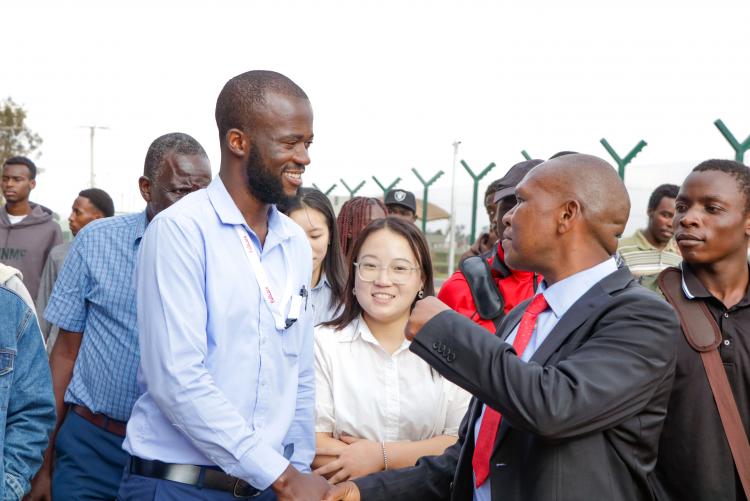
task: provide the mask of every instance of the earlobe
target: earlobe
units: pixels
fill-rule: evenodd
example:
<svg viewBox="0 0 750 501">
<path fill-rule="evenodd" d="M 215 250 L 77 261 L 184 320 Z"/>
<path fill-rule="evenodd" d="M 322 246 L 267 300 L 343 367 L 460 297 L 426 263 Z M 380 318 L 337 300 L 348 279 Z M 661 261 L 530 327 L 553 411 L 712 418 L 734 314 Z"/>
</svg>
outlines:
<svg viewBox="0 0 750 501">
<path fill-rule="evenodd" d="M 151 201 L 151 182 L 146 176 L 141 176 L 139 179 L 139 189 L 142 197 L 147 203 Z"/>
</svg>

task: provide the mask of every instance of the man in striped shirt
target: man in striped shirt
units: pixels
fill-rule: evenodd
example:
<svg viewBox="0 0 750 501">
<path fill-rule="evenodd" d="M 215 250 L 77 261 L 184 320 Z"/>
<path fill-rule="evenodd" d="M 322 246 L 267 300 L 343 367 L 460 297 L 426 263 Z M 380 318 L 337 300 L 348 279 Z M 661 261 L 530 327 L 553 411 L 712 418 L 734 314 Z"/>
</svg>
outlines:
<svg viewBox="0 0 750 501">
<path fill-rule="evenodd" d="M 673 238 L 672 220 L 675 212 L 675 199 L 679 190 L 678 186 L 671 184 L 664 184 L 657 187 L 651 195 L 648 204 L 648 226 L 644 229 L 637 230 L 633 236 L 621 239 L 618 246 L 618 252 L 634 276 L 643 284 L 648 286 L 660 271 L 670 266 L 677 266 L 681 261 L 681 256 Z"/>
</svg>

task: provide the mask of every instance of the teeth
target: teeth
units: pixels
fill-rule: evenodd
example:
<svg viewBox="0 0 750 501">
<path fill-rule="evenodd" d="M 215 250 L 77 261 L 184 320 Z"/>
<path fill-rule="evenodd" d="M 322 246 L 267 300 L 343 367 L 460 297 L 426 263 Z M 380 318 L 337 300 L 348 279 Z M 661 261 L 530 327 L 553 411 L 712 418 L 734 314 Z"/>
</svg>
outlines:
<svg viewBox="0 0 750 501">
<path fill-rule="evenodd" d="M 389 294 L 383 293 L 376 293 L 372 295 L 375 297 L 385 299 L 389 299 L 395 296 Z"/>
<path fill-rule="evenodd" d="M 301 179 L 302 173 L 296 172 L 298 173 L 287 172 L 286 175 L 291 178 L 296 179 Z"/>
</svg>

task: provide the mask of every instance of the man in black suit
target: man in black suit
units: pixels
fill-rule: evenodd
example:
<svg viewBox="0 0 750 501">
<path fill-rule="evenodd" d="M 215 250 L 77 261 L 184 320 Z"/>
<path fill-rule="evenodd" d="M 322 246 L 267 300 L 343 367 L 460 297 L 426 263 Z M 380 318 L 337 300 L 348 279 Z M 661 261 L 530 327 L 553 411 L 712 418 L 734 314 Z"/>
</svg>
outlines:
<svg viewBox="0 0 750 501">
<path fill-rule="evenodd" d="M 431 297 L 418 302 L 406 327 L 412 350 L 445 377 L 475 395 L 462 425 L 458 442 L 439 456 L 421 458 L 413 468 L 384 472 L 340 484 L 329 493 L 325 500 L 504 500 L 636 500 L 653 498 L 648 479 L 654 468 L 659 437 L 674 376 L 674 349 L 678 323 L 671 306 L 637 284 L 627 268 L 618 269 L 612 256 L 631 208 L 625 187 L 609 164 L 593 156 L 574 154 L 547 161 L 530 172 L 516 189 L 518 203 L 504 218 L 503 246 L 509 266 L 542 274 L 545 280 L 536 296 L 511 311 L 494 336 Z"/>
</svg>

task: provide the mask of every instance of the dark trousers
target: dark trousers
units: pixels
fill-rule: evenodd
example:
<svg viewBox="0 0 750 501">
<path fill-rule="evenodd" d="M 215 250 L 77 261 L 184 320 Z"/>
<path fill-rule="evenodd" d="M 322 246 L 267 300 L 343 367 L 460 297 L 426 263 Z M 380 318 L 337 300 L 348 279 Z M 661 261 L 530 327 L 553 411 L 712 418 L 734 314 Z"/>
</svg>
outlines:
<svg viewBox="0 0 750 501">
<path fill-rule="evenodd" d="M 123 476 L 118 496 L 118 501 L 213 501 L 237 501 L 231 492 L 203 489 L 199 487 L 175 482 L 136 475 L 126 471 Z M 239 498 L 255 501 L 275 501 L 278 497 L 269 489 L 258 496 L 251 498 Z"/>
<path fill-rule="evenodd" d="M 53 501 L 76 501 L 115 500 L 128 456 L 122 449 L 123 438 L 102 429 L 87 421 L 77 414 L 71 411 L 67 415 L 58 433 L 55 444 L 55 459 L 52 484 Z"/>
</svg>

